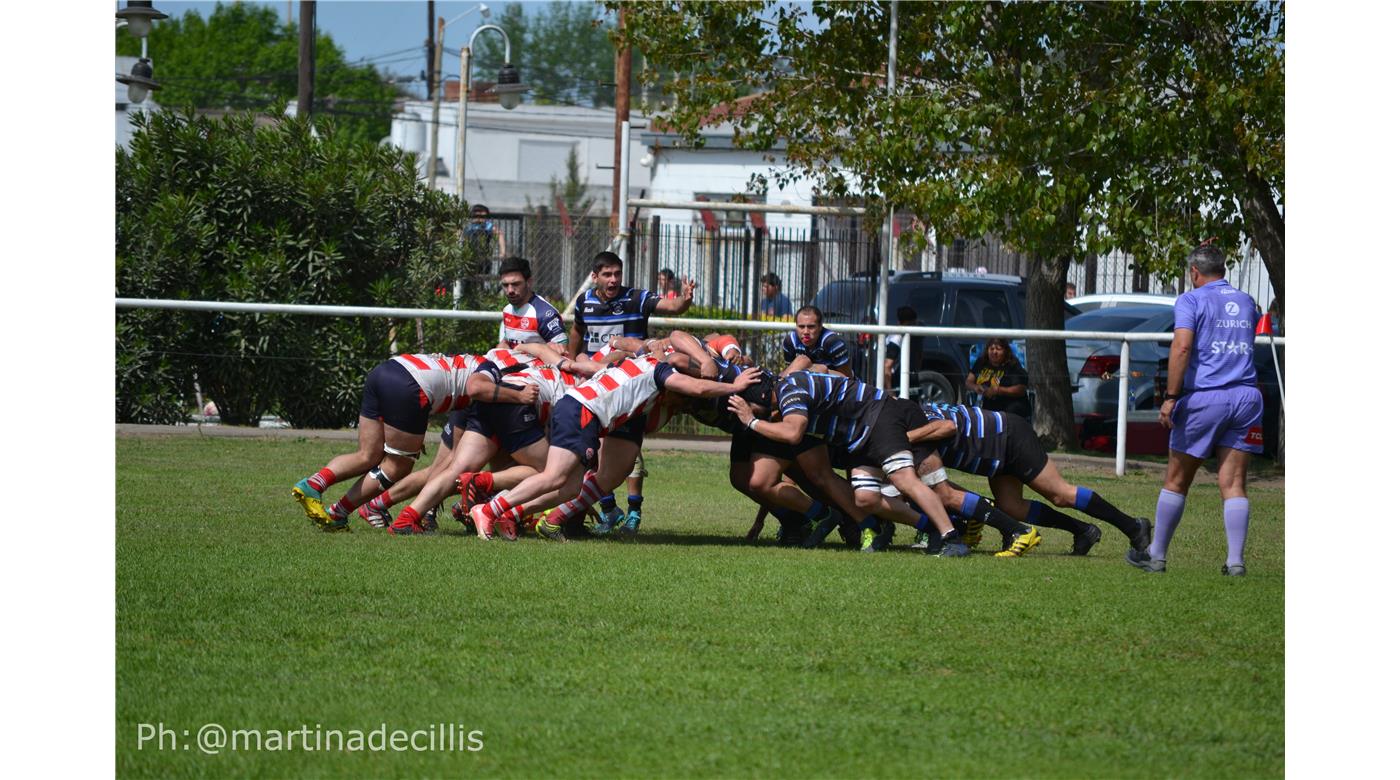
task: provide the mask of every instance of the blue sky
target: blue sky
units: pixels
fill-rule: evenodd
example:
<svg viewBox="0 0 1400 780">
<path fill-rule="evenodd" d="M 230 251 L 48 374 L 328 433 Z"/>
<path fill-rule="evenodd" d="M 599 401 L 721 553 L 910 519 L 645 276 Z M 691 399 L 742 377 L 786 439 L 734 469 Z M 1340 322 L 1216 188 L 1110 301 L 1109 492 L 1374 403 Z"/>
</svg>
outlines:
<svg viewBox="0 0 1400 780">
<path fill-rule="evenodd" d="M 424 0 L 321 0 L 317 5 L 317 28 L 331 36 L 346 53 L 349 60 L 369 60 L 387 74 L 415 77 L 427 67 L 423 47 L 428 31 L 428 3 Z M 472 13 L 448 27 L 445 38 L 447 47 L 462 46 L 474 28 L 482 22 L 481 15 Z M 206 15 L 214 10 L 215 2 L 172 2 L 168 0 L 155 0 L 155 8 L 175 18 L 191 10 Z M 434 10 L 436 16 L 449 20 L 482 4 L 478 2 L 445 2 L 438 0 Z M 289 9 L 294 22 L 299 14 L 299 2 L 278 0 L 273 2 L 253 2 L 249 4 L 272 7 L 284 21 Z M 493 19 L 498 19 L 506 3 L 489 1 L 484 3 L 491 11 Z M 543 0 L 525 0 L 526 12 L 530 13 L 532 5 L 544 6 Z M 444 55 L 444 68 L 456 68 L 455 60 Z"/>
</svg>

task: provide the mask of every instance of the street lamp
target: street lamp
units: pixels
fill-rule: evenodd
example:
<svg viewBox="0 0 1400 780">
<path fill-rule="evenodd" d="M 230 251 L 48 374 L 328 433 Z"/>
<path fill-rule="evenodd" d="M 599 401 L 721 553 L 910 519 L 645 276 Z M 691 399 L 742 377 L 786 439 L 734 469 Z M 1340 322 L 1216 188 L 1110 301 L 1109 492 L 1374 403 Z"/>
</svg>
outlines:
<svg viewBox="0 0 1400 780">
<path fill-rule="evenodd" d="M 156 20 L 168 18 L 168 15 L 154 9 L 150 0 L 128 0 L 127 7 L 115 13 L 117 18 L 126 22 L 130 33 L 134 36 L 143 39 L 148 36 L 152 28 L 152 23 Z"/>
<path fill-rule="evenodd" d="M 147 38 L 155 20 L 166 19 L 168 15 L 153 8 L 150 0 L 129 0 L 126 8 L 116 12 L 116 28 L 126 27 L 129 33 L 141 40 L 141 57 L 133 67 L 131 73 L 116 76 L 116 80 L 128 86 L 128 98 L 131 103 L 141 103 L 151 91 L 158 90 L 160 86 L 153 78 L 153 69 L 147 53 Z"/>
<path fill-rule="evenodd" d="M 459 107 L 457 119 L 457 138 L 456 163 L 457 192 L 459 199 L 465 201 L 465 170 L 467 98 L 470 88 L 470 65 L 475 38 L 481 33 L 488 30 L 498 33 L 505 42 L 505 62 L 499 72 L 495 91 L 504 109 L 511 110 L 518 106 L 522 95 L 529 88 L 521 82 L 519 73 L 511 62 L 511 43 L 505 31 L 497 25 L 483 24 L 472 33 L 467 44 L 460 51 Z"/>
<path fill-rule="evenodd" d="M 442 74 L 442 64 L 443 42 L 447 27 L 472 13 L 480 13 L 483 19 L 490 19 L 490 8 L 483 3 L 474 8 L 467 10 L 450 20 L 438 17 L 437 34 L 433 67 L 437 80 L 437 84 L 430 84 L 432 101 L 431 128 L 429 140 L 429 155 L 426 168 L 426 180 L 430 188 L 435 188 L 436 178 L 439 121 L 443 79 Z"/>
<path fill-rule="evenodd" d="M 136 104 L 143 102 L 149 92 L 160 89 L 160 85 L 152 79 L 153 70 L 149 59 L 142 57 L 133 67 L 130 75 L 117 75 L 116 80 L 120 83 L 126 84 L 128 88 L 128 98 L 131 103 Z"/>
</svg>

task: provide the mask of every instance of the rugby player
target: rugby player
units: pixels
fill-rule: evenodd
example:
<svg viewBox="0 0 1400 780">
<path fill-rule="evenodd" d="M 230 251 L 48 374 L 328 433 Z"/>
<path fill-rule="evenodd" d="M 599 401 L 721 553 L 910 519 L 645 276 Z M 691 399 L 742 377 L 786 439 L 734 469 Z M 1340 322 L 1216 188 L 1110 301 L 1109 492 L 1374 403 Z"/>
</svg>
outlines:
<svg viewBox="0 0 1400 780">
<path fill-rule="evenodd" d="M 350 512 L 409 473 L 422 452 L 429 415 L 468 407 L 473 400 L 531 402 L 539 391 L 499 386 L 499 370 L 487 359 L 474 355 L 404 354 L 377 365 L 366 377 L 359 416 L 358 450 L 339 456 L 314 474 L 297 482 L 291 492 L 311 521 L 326 531 L 348 531 L 347 517 Z M 364 474 L 330 510 L 325 508 L 321 496 L 329 486 Z"/>
<path fill-rule="evenodd" d="M 820 373 L 835 373 L 851 377 L 851 359 L 849 349 L 843 339 L 834 332 L 824 329 L 821 309 L 808 305 L 798 310 L 795 320 L 795 330 L 787 334 L 782 344 L 783 357 L 788 363 L 787 367 L 780 373 L 780 377 L 786 377 L 796 371 L 808 370 Z"/>
<path fill-rule="evenodd" d="M 599 501 L 607 483 L 618 484 L 622 479 L 609 471 L 619 472 L 635 461 L 649 417 L 659 412 L 663 394 L 674 393 L 690 396 L 713 397 L 735 394 L 757 381 L 759 369 L 748 369 L 728 384 L 694 378 L 676 371 L 671 364 L 650 357 L 633 357 L 607 369 L 591 379 L 570 389 L 554 408 L 549 421 L 550 445 L 544 471 L 488 502 L 471 508 L 471 518 L 478 529 L 490 528 L 500 517 L 517 522 L 522 516 L 542 509 L 568 495 L 584 506 Z M 536 525 L 536 533 L 543 538 L 565 541 L 561 525 L 547 518 Z M 603 469 L 585 480 L 586 472 L 596 461 Z M 689 356 L 673 355 L 669 360 L 689 363 Z M 621 470 L 611 465 L 621 463 Z"/>
<path fill-rule="evenodd" d="M 499 273 L 500 283 L 508 301 L 502 310 L 503 321 L 500 328 L 498 348 L 520 350 L 549 363 L 553 363 L 565 355 L 568 339 L 559 312 L 547 300 L 533 292 L 531 267 L 528 260 L 520 257 L 509 257 L 502 261 Z"/>
<path fill-rule="evenodd" d="M 797 446 L 783 444 L 754 434 L 741 426 L 723 398 L 712 399 L 694 398 L 682 408 L 697 420 L 731 435 L 730 462 L 730 480 L 733 487 L 761 506 L 748 537 L 752 542 L 762 530 L 762 518 L 769 512 L 780 521 L 779 544 L 800 544 L 808 538 L 814 525 L 828 523 L 842 528 L 843 536 L 853 542 L 860 536 L 852 521 L 840 512 L 834 512 L 822 499 L 827 497 L 806 479 L 795 465 L 796 458 L 802 451 L 823 445 L 820 439 L 808 436 Z M 715 354 L 741 355 L 735 342 L 729 350 L 723 339 L 712 334 L 703 345 L 694 336 L 682 331 L 674 331 L 668 340 L 676 350 L 693 358 L 702 378 L 720 377 L 720 381 L 732 381 L 744 368 Z M 773 394 L 774 376 L 765 371 L 759 381 L 739 396 L 744 399 L 762 400 Z"/>
<path fill-rule="evenodd" d="M 696 284 L 693 280 L 683 278 L 679 297 L 665 298 L 650 290 L 626 287 L 622 283 L 623 264 L 619 256 L 608 250 L 594 256 L 592 275 L 594 288 L 581 293 L 574 303 L 575 320 L 567 341 L 567 355 L 578 356 L 582 349 L 594 354 L 606 347 L 614 336 L 646 339 L 648 319 L 652 315 L 677 316 L 687 311 L 692 303 Z M 628 532 L 635 533 L 641 521 L 645 466 L 640 454 L 628 478 L 628 510 L 625 520 L 610 491 L 602 498 L 599 528 L 607 531 L 621 521 Z"/>
<path fill-rule="evenodd" d="M 462 492 L 463 523 L 476 499 L 514 486 L 543 469 L 548 451 L 545 426 L 553 407 L 568 389 L 576 384 L 572 361 L 562 357 L 554 366 L 534 366 L 505 375 L 501 383 L 520 389 L 533 388 L 536 393 L 533 404 L 479 403 L 467 408 L 465 417 L 454 425 L 460 437 L 454 446 L 452 464 L 433 478 L 414 501 L 399 514 L 388 531 L 398 534 L 423 533 L 420 516 L 457 488 Z M 501 519 L 492 528 L 476 528 L 479 538 L 493 539 L 493 530 L 505 539 L 513 541 L 517 536 L 516 523 Z M 481 471 L 498 451 L 508 453 L 510 460 L 519 465 L 495 471 Z"/>
<path fill-rule="evenodd" d="M 1168 547 L 1184 511 L 1186 495 L 1203 460 L 1214 453 L 1219 463 L 1218 484 L 1221 495 L 1228 556 L 1220 572 L 1227 576 L 1245 576 L 1244 553 L 1250 510 L 1245 483 L 1251 454 L 1262 454 L 1262 396 L 1257 387 L 1253 356 L 1257 311 L 1253 298 L 1224 281 L 1225 254 L 1208 242 L 1189 254 L 1188 263 L 1193 289 L 1179 297 L 1174 306 L 1174 335 L 1169 354 L 1166 396 L 1158 414 L 1161 424 L 1170 430 L 1168 470 L 1156 505 L 1156 531 L 1149 549 L 1128 551 L 1127 562 L 1147 572 L 1165 572 Z"/>
<path fill-rule="evenodd" d="M 852 470 L 851 484 L 835 478 L 828 463 L 823 469 L 814 460 L 827 461 L 825 448 L 810 450 L 798 459 L 809 479 L 828 494 L 850 517 L 861 517 L 861 550 L 874 552 L 878 515 L 895 522 L 912 525 L 919 531 L 937 528 L 942 543 L 934 554 L 950 557 L 964 557 L 970 552 L 933 491 L 917 479 L 907 431 L 927 424 L 915 406 L 883 404 L 884 392 L 856 380 L 832 374 L 797 371 L 782 380 L 768 402 L 769 408 L 776 406 L 777 421 L 761 420 L 757 415 L 768 413 L 763 404 L 751 404 L 731 397 L 728 405 L 747 429 L 776 441 L 796 445 L 808 434 L 824 439 L 834 449 L 838 448 Z M 902 495 L 909 497 L 922 512 L 914 519 L 882 502 L 877 480 L 872 493 L 870 481 L 883 471 Z"/>
<path fill-rule="evenodd" d="M 986 477 L 997 507 L 1012 518 L 1038 526 L 1069 531 L 1074 537 L 1071 555 L 1086 555 L 1099 540 L 1102 532 L 1094 525 L 1073 518 L 1037 501 L 1025 501 L 1022 486 L 1027 486 L 1061 509 L 1071 507 L 1118 529 L 1129 541 L 1131 550 L 1144 550 L 1152 533 L 1148 519 L 1130 517 L 1089 488 L 1074 485 L 1065 480 L 1049 457 L 1029 423 L 1017 415 L 964 406 L 923 404 L 921 408 L 929 423 L 909 434 L 910 441 L 917 448 L 926 443 L 932 450 L 921 454 L 920 476 L 935 486 L 945 503 L 961 507 L 963 515 L 980 518 L 985 499 L 975 493 L 960 490 L 946 482 L 943 466 Z M 1023 535 L 1012 540 L 1010 547 L 1037 543 L 1037 537 Z"/>
</svg>

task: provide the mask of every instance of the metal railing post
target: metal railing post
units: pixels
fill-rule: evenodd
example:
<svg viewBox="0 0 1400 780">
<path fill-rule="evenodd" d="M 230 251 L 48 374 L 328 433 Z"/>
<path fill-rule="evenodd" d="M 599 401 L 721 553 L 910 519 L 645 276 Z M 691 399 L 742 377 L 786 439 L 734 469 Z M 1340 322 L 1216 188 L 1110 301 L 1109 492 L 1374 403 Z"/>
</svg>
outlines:
<svg viewBox="0 0 1400 780">
<path fill-rule="evenodd" d="M 1131 374 L 1130 361 L 1130 341 L 1124 340 L 1121 345 L 1120 354 L 1118 408 L 1115 473 L 1119 476 L 1125 475 L 1126 459 L 1127 420 L 1129 399 L 1129 378 Z"/>
<path fill-rule="evenodd" d="M 908 400 L 910 393 L 910 352 L 912 341 L 911 335 L 907 332 L 901 335 L 899 397 Z"/>
</svg>

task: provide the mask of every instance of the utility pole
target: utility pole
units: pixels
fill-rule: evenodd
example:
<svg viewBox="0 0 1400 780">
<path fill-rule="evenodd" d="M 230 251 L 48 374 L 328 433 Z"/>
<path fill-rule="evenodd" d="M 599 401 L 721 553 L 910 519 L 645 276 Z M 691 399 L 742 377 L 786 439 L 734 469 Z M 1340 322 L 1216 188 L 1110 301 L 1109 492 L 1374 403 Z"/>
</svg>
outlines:
<svg viewBox="0 0 1400 780">
<path fill-rule="evenodd" d="M 297 115 L 301 117 L 311 117 L 314 90 L 315 58 L 315 0 L 301 0 L 300 6 L 299 51 Z"/>
<path fill-rule="evenodd" d="M 625 221 L 627 209 L 626 202 L 628 193 L 620 193 L 623 153 L 622 124 L 630 119 L 631 48 L 624 42 L 617 51 L 615 65 L 615 124 L 614 159 L 612 189 L 611 229 L 616 232 Z M 624 6 L 618 9 L 618 23 L 619 37 L 625 31 L 627 10 Z"/>
<path fill-rule="evenodd" d="M 428 0 L 427 4 L 428 24 L 428 36 L 425 43 L 426 67 L 426 79 L 427 85 L 425 96 L 430 99 L 433 93 L 436 76 L 434 59 L 435 39 L 435 32 L 434 23 L 435 15 L 434 0 Z"/>
<path fill-rule="evenodd" d="M 442 86 L 434 81 L 431 95 L 432 105 L 426 183 L 430 189 L 434 189 L 436 185 L 437 155 Z M 441 65 L 444 33 L 446 22 L 440 17 L 437 22 L 433 73 L 441 73 Z"/>
</svg>

